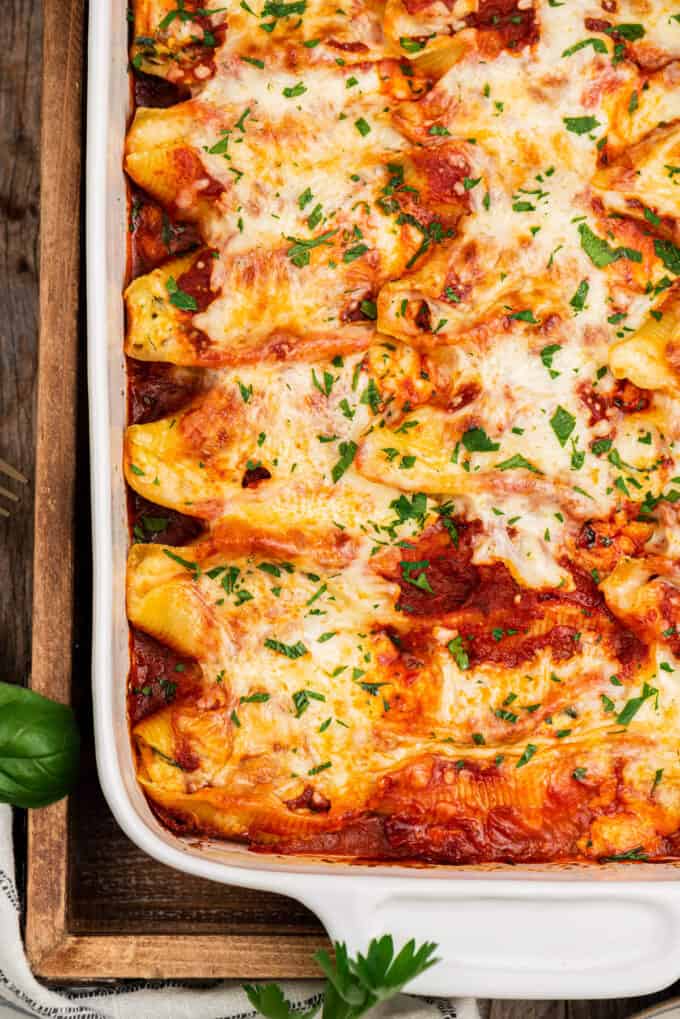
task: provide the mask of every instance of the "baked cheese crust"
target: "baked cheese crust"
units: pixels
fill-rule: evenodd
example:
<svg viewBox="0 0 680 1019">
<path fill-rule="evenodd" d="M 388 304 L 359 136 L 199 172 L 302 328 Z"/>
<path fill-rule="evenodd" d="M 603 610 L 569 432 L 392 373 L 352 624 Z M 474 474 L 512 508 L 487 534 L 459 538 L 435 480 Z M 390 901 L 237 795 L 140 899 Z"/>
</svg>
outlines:
<svg viewBox="0 0 680 1019">
<path fill-rule="evenodd" d="M 133 650 L 128 699 L 139 781 L 160 818 L 177 831 L 206 833 L 288 852 L 455 863 L 669 858 L 680 848 L 680 527 L 680 18 L 671 0 L 353 0 L 341 8 L 324 0 L 249 0 L 228 9 L 218 0 L 135 0 L 131 55 L 139 102 L 127 136 L 125 167 L 132 183 L 133 276 L 125 293 L 132 421 L 124 439 L 133 528 L 126 589 Z"/>
</svg>

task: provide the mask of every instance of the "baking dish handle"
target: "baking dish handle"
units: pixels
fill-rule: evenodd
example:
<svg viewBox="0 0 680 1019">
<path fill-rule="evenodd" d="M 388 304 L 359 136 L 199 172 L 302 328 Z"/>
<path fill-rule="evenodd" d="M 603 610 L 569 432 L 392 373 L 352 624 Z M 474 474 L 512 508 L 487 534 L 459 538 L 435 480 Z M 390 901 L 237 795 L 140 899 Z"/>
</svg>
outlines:
<svg viewBox="0 0 680 1019">
<path fill-rule="evenodd" d="M 397 946 L 411 939 L 437 942 L 439 963 L 409 985 L 409 990 L 419 994 L 522 998 L 588 998 L 629 996 L 655 991 L 673 982 L 680 974 L 680 884 L 666 881 L 589 881 L 567 880 L 559 882 L 477 880 L 439 881 L 435 878 L 422 882 L 419 889 L 404 890 L 399 880 L 390 881 L 384 891 L 361 881 L 350 889 L 324 890 L 323 899 L 308 903 L 323 921 L 332 940 L 346 943 L 351 954 L 366 950 L 371 938 L 390 932 Z"/>
</svg>

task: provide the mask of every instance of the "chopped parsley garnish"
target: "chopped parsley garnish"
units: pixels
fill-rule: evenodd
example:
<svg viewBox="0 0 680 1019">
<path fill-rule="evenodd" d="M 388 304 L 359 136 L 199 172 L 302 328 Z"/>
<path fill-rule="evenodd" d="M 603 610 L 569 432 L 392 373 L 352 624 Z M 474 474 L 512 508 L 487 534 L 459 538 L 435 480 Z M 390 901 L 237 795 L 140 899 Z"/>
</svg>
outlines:
<svg viewBox="0 0 680 1019">
<path fill-rule="evenodd" d="M 564 447 L 575 426 L 576 420 L 574 416 L 559 404 L 550 421 L 551 426 L 561 446 Z"/>
<path fill-rule="evenodd" d="M 668 240 L 654 239 L 654 249 L 657 256 L 663 263 L 666 268 L 675 275 L 680 275 L 680 248 Z"/>
<path fill-rule="evenodd" d="M 302 210 L 313 200 L 313 194 L 308 186 L 300 195 L 297 200 L 299 208 Z"/>
<path fill-rule="evenodd" d="M 281 0 L 266 0 L 260 18 L 272 17 L 276 19 L 281 18 L 288 17 L 295 14 L 302 15 L 306 12 L 307 0 L 292 0 L 292 2 L 281 2 Z"/>
<path fill-rule="evenodd" d="M 580 135 L 585 134 L 595 129 L 600 126 L 599 121 L 593 116 L 581 116 L 577 117 L 564 117 L 563 121 L 568 131 Z"/>
<path fill-rule="evenodd" d="M 335 379 L 332 373 L 328 371 L 324 371 L 323 376 L 323 381 L 321 382 L 316 375 L 316 371 L 313 367 L 312 372 L 312 382 L 317 390 L 327 397 L 330 395 Z"/>
<path fill-rule="evenodd" d="M 295 709 L 295 717 L 298 718 L 310 707 L 311 700 L 326 701 L 325 695 L 309 689 L 304 689 L 296 692 L 292 695 L 292 698 Z"/>
<path fill-rule="evenodd" d="M 165 555 L 194 574 L 194 578 L 197 579 L 201 573 L 201 568 L 197 562 L 187 560 L 167 548 L 162 548 Z"/>
<path fill-rule="evenodd" d="M 337 483 L 354 461 L 358 448 L 357 444 L 351 440 L 339 443 L 339 449 L 340 459 L 333 465 L 331 473 L 334 483 Z"/>
<path fill-rule="evenodd" d="M 658 696 L 658 690 L 645 682 L 640 696 L 628 700 L 624 707 L 617 716 L 616 720 L 619 725 L 628 725 L 632 720 L 643 705 L 647 699 Z"/>
<path fill-rule="evenodd" d="M 400 45 L 403 50 L 408 53 L 415 53 L 419 52 L 425 48 L 426 43 L 417 39 L 413 39 L 401 36 L 399 40 Z"/>
<path fill-rule="evenodd" d="M 528 763 L 537 751 L 537 747 L 529 742 L 516 765 L 516 769 L 522 767 Z"/>
<path fill-rule="evenodd" d="M 448 642 L 447 647 L 459 668 L 464 671 L 470 668 L 469 654 L 464 649 L 461 635 L 457 636 Z"/>
<path fill-rule="evenodd" d="M 539 324 L 533 313 L 530 309 L 524 309 L 510 314 L 508 318 L 515 320 L 524 321 L 533 324 Z"/>
<path fill-rule="evenodd" d="M 596 455 L 600 455 L 610 450 L 612 446 L 612 439 L 608 438 L 596 440 L 591 444 L 591 451 Z"/>
<path fill-rule="evenodd" d="M 308 649 L 303 642 L 298 640 L 295 644 L 289 645 L 275 639 L 270 638 L 266 638 L 264 642 L 265 647 L 271 650 L 283 655 L 288 658 L 293 660 L 302 657 L 308 653 Z"/>
<path fill-rule="evenodd" d="M 175 307 L 183 311 L 197 311 L 198 307 L 197 303 L 194 297 L 179 288 L 177 283 L 173 276 L 169 276 L 165 283 L 170 299 L 170 303 Z"/>
<path fill-rule="evenodd" d="M 330 239 L 339 231 L 336 229 L 324 233 L 314 238 L 309 239 L 305 239 L 288 236 L 285 237 L 292 245 L 286 253 L 288 257 L 296 266 L 301 268 L 309 264 L 310 260 L 310 250 L 321 245 L 330 245 Z"/>
<path fill-rule="evenodd" d="M 350 263 L 363 255 L 369 250 L 368 246 L 364 243 L 360 243 L 344 251 L 343 256 L 343 262 Z"/>
<path fill-rule="evenodd" d="M 571 299 L 569 303 L 576 313 L 583 310 L 589 289 L 589 282 L 584 278 L 579 284 L 576 291 Z"/>
<path fill-rule="evenodd" d="M 484 429 L 480 427 L 476 427 L 467 430 L 462 437 L 462 442 L 465 448 L 470 452 L 480 452 L 495 451 L 500 448 L 500 443 L 491 440 Z"/>
<path fill-rule="evenodd" d="M 402 573 L 402 579 L 413 586 L 425 591 L 430 594 L 434 593 L 426 575 L 426 571 L 430 564 L 428 559 L 418 561 L 402 561 L 399 563 Z"/>
<path fill-rule="evenodd" d="M 306 92 L 307 88 L 301 80 L 294 86 L 290 87 L 286 87 L 281 91 L 285 98 L 295 98 L 300 96 Z"/>
<path fill-rule="evenodd" d="M 636 41 L 644 37 L 645 31 L 643 25 L 638 23 L 623 23 L 618 25 L 605 28 L 604 30 L 608 35 L 622 38 L 628 41 Z"/>
<path fill-rule="evenodd" d="M 270 698 L 270 694 L 263 692 L 257 692 L 250 695 L 240 697 L 240 704 L 257 703 L 266 703 Z"/>
<path fill-rule="evenodd" d="M 581 246 L 596 267 L 603 268 L 623 258 L 638 263 L 642 262 L 642 254 L 635 249 L 624 247 L 612 248 L 606 240 L 598 236 L 590 229 L 586 223 L 580 223 L 578 227 L 581 240 Z"/>
<path fill-rule="evenodd" d="M 598 53 L 607 53 L 607 48 L 604 42 L 600 39 L 593 37 L 591 37 L 578 42 L 563 51 L 562 57 L 568 57 L 581 50 L 592 45 L 593 50 Z"/>
<path fill-rule="evenodd" d="M 543 348 L 540 352 L 541 361 L 548 370 L 552 379 L 559 376 L 559 372 L 553 369 L 553 357 L 561 349 L 561 345 L 557 344 L 552 344 Z"/>
<path fill-rule="evenodd" d="M 518 453 L 502 462 L 495 465 L 496 469 L 503 471 L 515 469 L 526 469 L 539 475 L 543 473 L 522 455 Z"/>
<path fill-rule="evenodd" d="M 644 852 L 643 846 L 638 846 L 627 851 L 607 856 L 603 856 L 599 858 L 601 862 L 615 862 L 631 860 L 643 861 L 648 859 L 648 854 Z"/>
</svg>

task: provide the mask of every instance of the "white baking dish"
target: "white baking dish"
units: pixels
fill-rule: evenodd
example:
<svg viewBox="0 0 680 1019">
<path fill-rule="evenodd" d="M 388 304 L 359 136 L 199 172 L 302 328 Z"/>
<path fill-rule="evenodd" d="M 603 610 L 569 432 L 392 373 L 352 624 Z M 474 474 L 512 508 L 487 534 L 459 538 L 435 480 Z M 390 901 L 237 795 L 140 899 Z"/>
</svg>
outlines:
<svg viewBox="0 0 680 1019">
<path fill-rule="evenodd" d="M 411 937 L 439 942 L 440 963 L 413 983 L 412 991 L 440 995 L 537 998 L 617 997 L 652 992 L 680 976 L 680 887 L 674 867 L 648 865 L 589 867 L 410 868 L 395 866 L 362 867 L 307 859 L 256 855 L 235 844 L 185 841 L 162 828 L 151 813 L 135 779 L 125 714 L 125 679 L 128 668 L 128 642 L 124 598 L 124 577 L 127 540 L 125 495 L 121 464 L 122 437 L 125 420 L 125 385 L 122 354 L 123 314 L 121 295 L 126 257 L 127 215 L 122 160 L 125 129 L 130 108 L 127 57 L 126 0 L 92 0 L 90 14 L 87 144 L 87 316 L 92 475 L 94 565 L 93 673 L 98 770 L 104 793 L 120 826 L 140 848 L 163 863 L 204 878 L 290 895 L 317 912 L 332 938 L 347 942 L 352 951 L 365 948 L 371 937 L 390 931 L 399 943 Z"/>
</svg>

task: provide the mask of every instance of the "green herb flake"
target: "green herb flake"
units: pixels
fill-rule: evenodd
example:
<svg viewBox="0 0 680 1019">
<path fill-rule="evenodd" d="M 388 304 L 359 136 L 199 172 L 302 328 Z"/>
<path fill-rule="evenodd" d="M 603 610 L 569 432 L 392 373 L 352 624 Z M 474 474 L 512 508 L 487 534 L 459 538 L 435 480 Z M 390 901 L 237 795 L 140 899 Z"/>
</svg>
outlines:
<svg viewBox="0 0 680 1019">
<path fill-rule="evenodd" d="M 538 749 L 534 744 L 528 743 L 524 751 L 516 764 L 516 768 L 520 768 L 527 764 L 536 753 Z"/>
<path fill-rule="evenodd" d="M 463 671 L 469 669 L 470 665 L 469 655 L 464 649 L 461 635 L 448 642 L 447 647 L 450 653 L 454 659 L 458 667 Z"/>
<path fill-rule="evenodd" d="M 333 465 L 331 473 L 334 483 L 337 483 L 354 461 L 358 448 L 357 444 L 351 440 L 339 443 L 339 449 L 340 459 Z"/>
<path fill-rule="evenodd" d="M 575 417 L 569 412 L 559 405 L 550 420 L 550 424 L 561 446 L 564 447 L 575 427 L 576 421 Z"/>
<path fill-rule="evenodd" d="M 589 228 L 587 224 L 582 222 L 578 227 L 581 240 L 581 246 L 596 267 L 603 268 L 623 258 L 638 263 L 642 262 L 642 252 L 626 247 L 612 248 L 607 241 L 599 237 Z"/>
<path fill-rule="evenodd" d="M 502 462 L 495 465 L 495 469 L 502 471 L 517 469 L 526 469 L 536 474 L 541 474 L 543 473 L 522 455 L 518 453 Z"/>
<path fill-rule="evenodd" d="M 575 53 L 587 47 L 592 47 L 595 52 L 606 54 L 607 52 L 607 48 L 604 42 L 600 39 L 594 37 L 590 37 L 576 43 L 563 51 L 562 56 L 563 58 L 572 56 Z"/>
<path fill-rule="evenodd" d="M 462 443 L 466 450 L 470 452 L 489 452 L 498 450 L 500 447 L 500 443 L 491 440 L 484 429 L 480 427 L 474 427 L 466 431 L 462 437 Z"/>
<path fill-rule="evenodd" d="M 272 638 L 266 638 L 264 642 L 264 646 L 271 650 L 276 652 L 292 660 L 302 657 L 308 653 L 308 649 L 303 642 L 298 640 L 295 644 L 289 645 Z"/>
<path fill-rule="evenodd" d="M 567 130 L 578 135 L 582 135 L 591 132 L 600 126 L 599 121 L 593 116 L 580 116 L 576 117 L 564 117 L 563 121 Z"/>
<path fill-rule="evenodd" d="M 166 282 L 166 289 L 169 295 L 170 303 L 179 310 L 196 312 L 198 309 L 197 302 L 193 296 L 180 289 L 176 281 L 173 276 L 169 276 Z"/>
<path fill-rule="evenodd" d="M 576 291 L 569 302 L 575 312 L 579 312 L 584 309 L 589 289 L 589 282 L 584 278 L 580 283 Z"/>
<path fill-rule="evenodd" d="M 624 707 L 617 716 L 616 720 L 618 724 L 625 726 L 629 724 L 646 701 L 651 698 L 658 696 L 658 690 L 647 683 L 644 683 L 641 695 L 637 697 L 629 699 Z"/>
</svg>

